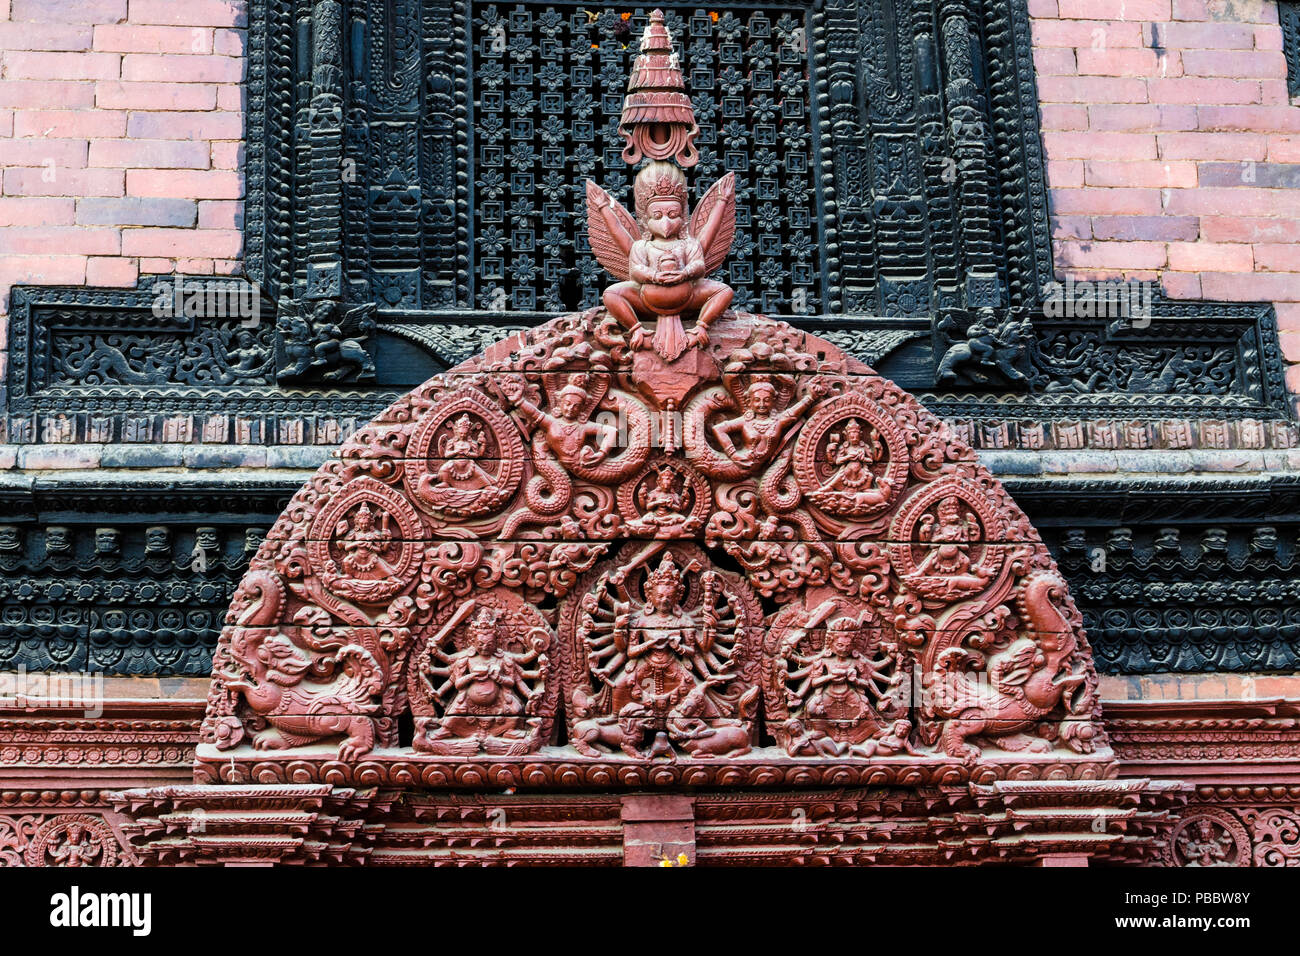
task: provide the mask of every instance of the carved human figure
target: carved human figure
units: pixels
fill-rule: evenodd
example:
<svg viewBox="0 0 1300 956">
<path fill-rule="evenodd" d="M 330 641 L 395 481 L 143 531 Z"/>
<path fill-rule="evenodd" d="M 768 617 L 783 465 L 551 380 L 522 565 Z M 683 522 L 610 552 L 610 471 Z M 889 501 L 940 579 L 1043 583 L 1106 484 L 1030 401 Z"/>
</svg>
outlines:
<svg viewBox="0 0 1300 956">
<path fill-rule="evenodd" d="M 373 513 L 367 502 L 363 502 L 350 523 L 347 519 L 340 519 L 334 530 L 335 543 L 343 555 L 340 563 L 345 574 L 353 578 L 368 580 L 391 577 L 398 572 L 383 556 L 394 538 L 389 526 L 388 512 L 380 511 L 380 525 L 376 527 Z"/>
<path fill-rule="evenodd" d="M 694 685 L 687 662 L 694 664 L 702 677 L 709 675 L 709 667 L 700 657 L 695 622 L 679 605 L 684 589 L 681 573 L 669 551 L 657 569 L 648 576 L 645 587 L 646 604 L 632 612 L 627 622 L 627 656 L 630 662 L 627 685 L 631 697 L 648 707 L 656 717 L 665 718 L 669 711 Z"/>
<path fill-rule="evenodd" d="M 531 424 L 535 425 L 545 444 L 563 465 L 593 467 L 607 458 L 618 438 L 617 430 L 612 425 L 587 420 L 583 414 L 590 397 L 581 374 L 575 374 L 554 396 L 554 414 L 541 409 L 525 398 L 523 383 L 511 379 L 501 385 L 507 396 Z"/>
<path fill-rule="evenodd" d="M 1192 825 L 1183 829 L 1176 839 L 1177 850 L 1188 867 L 1216 867 L 1232 865 L 1232 860 L 1236 853 L 1236 846 L 1232 835 L 1217 821 L 1207 818 L 1201 818 Z"/>
<path fill-rule="evenodd" d="M 639 485 L 634 494 L 640 516 L 628 522 L 628 530 L 636 534 L 655 533 L 666 533 L 691 530 L 701 522 L 700 518 L 690 519 L 687 492 L 683 479 L 670 467 L 662 467 L 656 474 L 652 486 Z"/>
<path fill-rule="evenodd" d="M 742 414 L 714 425 L 711 431 L 728 458 L 745 468 L 756 468 L 769 461 L 778 447 L 782 436 L 789 428 L 801 419 L 804 413 L 817 399 L 815 388 L 782 412 L 775 411 L 777 389 L 771 382 L 760 378 L 749 386 L 744 393 L 746 407 Z"/>
<path fill-rule="evenodd" d="M 879 729 L 879 718 L 873 703 L 884 695 L 891 683 L 892 656 L 880 663 L 873 662 L 854 648 L 859 631 L 857 622 L 849 618 L 838 618 L 827 626 L 825 646 L 814 655 L 800 655 L 792 645 L 786 651 L 786 660 L 797 666 L 787 670 L 787 705 L 804 714 L 809 726 L 839 740 L 860 740 Z M 793 636 L 799 637 L 804 632 L 796 631 Z"/>
<path fill-rule="evenodd" d="M 728 285 L 706 277 L 727 254 L 734 232 L 734 173 L 723 177 L 707 193 L 693 217 L 688 218 L 686 174 L 669 162 L 651 161 L 637 175 L 634 188 L 636 220 L 604 190 L 589 181 L 587 189 L 591 243 L 599 262 L 622 281 L 606 289 L 601 298 L 607 308 L 629 332 L 632 349 L 652 347 L 665 361 L 673 362 L 688 348 L 708 342 L 707 328 L 731 303 L 734 293 Z M 687 334 L 682 323 L 682 314 L 696 314 L 695 327 Z M 657 321 L 653 337 L 646 333 L 641 320 Z"/>
<path fill-rule="evenodd" d="M 45 850 L 57 865 L 63 867 L 87 867 L 95 865 L 95 861 L 102 851 L 102 846 L 96 834 L 85 828 L 73 825 L 63 834 L 49 843 Z"/>
<path fill-rule="evenodd" d="M 467 627 L 469 643 L 461 650 L 448 655 L 439 649 L 449 630 L 458 626 L 462 616 L 456 615 L 430 643 L 430 656 L 421 673 L 432 697 L 439 701 L 451 695 L 438 728 L 428 737 L 437 751 L 436 742 L 453 738 L 473 739 L 486 748 L 493 743 L 513 743 L 525 740 L 528 736 L 527 715 L 533 711 L 547 665 L 544 637 L 533 641 L 529 650 L 523 653 L 512 653 L 503 647 L 498 634 L 498 615 L 492 608 L 482 608 Z"/>
<path fill-rule="evenodd" d="M 912 726 L 911 721 L 901 717 L 881 730 L 873 737 L 849 749 L 854 756 L 889 756 L 905 753 L 915 755 L 919 753 L 910 741 Z"/>
<path fill-rule="evenodd" d="M 843 756 L 849 749 L 849 744 L 838 741 L 821 731 L 808 729 L 802 720 L 796 718 L 789 718 L 781 725 L 786 738 L 785 746 L 788 756 L 835 757 Z"/>
<path fill-rule="evenodd" d="M 702 554 L 679 566 L 672 551 L 664 552 L 652 571 L 646 562 L 661 551 L 661 545 L 650 545 L 613 571 L 600 578 L 594 591 L 584 596 L 575 615 L 577 637 L 586 652 L 588 673 L 603 686 L 594 696 L 578 690 L 572 694 L 575 716 L 574 737 L 585 740 L 581 750 L 595 743 L 614 744 L 631 756 L 645 757 L 647 738 L 662 733 L 670 755 L 674 745 L 692 754 L 732 754 L 747 746 L 757 694 L 746 697 L 747 689 L 736 685 L 738 674 L 731 661 L 743 614 L 756 613 L 743 609 L 718 572 L 703 569 Z M 688 576 L 699 575 L 691 601 L 684 604 Z M 737 721 L 746 743 L 728 729 L 730 721 Z M 632 585 L 633 575 L 645 575 L 641 589 Z"/>
<path fill-rule="evenodd" d="M 487 446 L 482 427 L 473 422 L 467 414 L 463 413 L 453 422 L 451 432 L 440 437 L 437 444 L 439 454 L 444 460 L 437 473 L 442 485 L 463 488 L 481 488 L 490 486 L 494 480 L 475 460 L 483 456 Z"/>
<path fill-rule="evenodd" d="M 917 564 L 918 574 L 957 577 L 971 576 L 972 563 L 970 545 L 980 539 L 980 525 L 975 515 L 964 507 L 959 497 L 951 495 L 940 500 L 932 513 L 922 514 L 917 527 L 917 537 L 928 549 L 925 555 Z"/>
<path fill-rule="evenodd" d="M 852 492 L 857 492 L 871 488 L 876 479 L 870 468 L 876 459 L 877 434 L 874 428 L 868 427 L 865 434 L 862 422 L 855 418 L 846 423 L 842 437 L 839 433 L 831 434 L 827 449 L 827 461 L 835 471 L 821 486 L 822 491 L 842 490 Z"/>
</svg>

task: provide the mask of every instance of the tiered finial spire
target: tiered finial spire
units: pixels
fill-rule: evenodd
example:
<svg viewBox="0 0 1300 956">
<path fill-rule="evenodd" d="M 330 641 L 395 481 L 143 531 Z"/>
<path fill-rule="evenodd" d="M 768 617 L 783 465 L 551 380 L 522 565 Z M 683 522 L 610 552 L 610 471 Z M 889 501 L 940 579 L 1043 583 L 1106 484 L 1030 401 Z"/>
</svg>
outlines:
<svg viewBox="0 0 1300 956">
<path fill-rule="evenodd" d="M 622 155 L 627 164 L 636 165 L 643 157 L 653 160 L 675 160 L 683 169 L 695 165 L 699 158 L 694 143 L 699 131 L 677 57 L 672 48 L 672 40 L 665 25 L 663 11 L 656 9 L 651 13 L 649 22 L 640 42 L 640 52 L 633 65 L 618 132 L 628 141 Z"/>
</svg>

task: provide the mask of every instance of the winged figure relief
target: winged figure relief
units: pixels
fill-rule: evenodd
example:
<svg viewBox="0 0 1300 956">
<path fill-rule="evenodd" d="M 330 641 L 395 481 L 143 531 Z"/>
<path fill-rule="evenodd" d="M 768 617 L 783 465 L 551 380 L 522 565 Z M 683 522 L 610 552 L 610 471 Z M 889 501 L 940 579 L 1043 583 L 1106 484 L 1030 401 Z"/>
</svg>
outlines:
<svg viewBox="0 0 1300 956">
<path fill-rule="evenodd" d="M 634 188 L 636 218 L 595 182 L 587 181 L 589 241 L 594 254 L 603 267 L 621 281 L 606 289 L 602 298 L 606 307 L 630 333 L 633 349 L 652 347 L 665 361 L 674 362 L 687 348 L 708 343 L 707 327 L 730 306 L 734 292 L 727 284 L 706 277 L 725 262 L 735 234 L 735 176 L 730 172 L 711 186 L 689 219 L 686 175 L 671 163 L 658 161 L 647 164 L 637 175 Z M 695 326 L 688 334 L 683 327 L 683 316 L 695 315 Z M 641 322 L 654 321 L 654 333 L 648 332 Z"/>
</svg>

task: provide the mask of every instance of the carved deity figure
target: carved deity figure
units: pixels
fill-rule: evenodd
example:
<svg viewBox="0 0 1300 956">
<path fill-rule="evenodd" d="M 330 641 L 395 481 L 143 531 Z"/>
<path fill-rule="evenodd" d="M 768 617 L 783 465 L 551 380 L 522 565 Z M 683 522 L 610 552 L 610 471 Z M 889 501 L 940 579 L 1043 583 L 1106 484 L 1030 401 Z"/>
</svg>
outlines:
<svg viewBox="0 0 1300 956">
<path fill-rule="evenodd" d="M 872 468 L 883 456 L 882 443 L 876 429 L 853 417 L 844 426 L 843 431 L 831 433 L 826 447 L 825 460 L 831 472 L 828 478 L 808 494 L 811 501 L 840 512 L 851 512 L 880 505 L 887 499 L 893 490 L 892 482 L 886 477 L 877 477 Z"/>
<path fill-rule="evenodd" d="M 383 556 L 394 537 L 389 527 L 389 515 L 381 510 L 379 527 L 375 526 L 374 514 L 367 503 L 363 502 L 350 523 L 347 519 L 342 519 L 335 525 L 334 534 L 336 543 L 343 556 L 340 563 L 345 574 L 352 578 L 364 580 L 372 580 L 391 577 L 396 574 L 396 570 Z"/>
<path fill-rule="evenodd" d="M 834 607 L 834 602 L 828 602 L 813 611 L 804 624 L 785 637 L 777 659 L 777 676 L 784 689 L 786 707 L 801 721 L 799 736 L 813 735 L 802 741 L 787 740 L 787 751 L 794 754 L 794 750 L 823 752 L 826 748 L 813 742 L 813 738 L 820 735 L 845 744 L 859 744 L 881 731 L 884 725 L 879 705 L 901 679 L 894 645 L 881 645 L 874 659 L 856 648 L 861 635 L 861 623 L 852 617 L 838 617 L 825 626 L 824 645 L 802 653 L 799 648 L 809 640 L 811 632 L 820 627 Z"/>
<path fill-rule="evenodd" d="M 607 424 L 588 420 L 584 413 L 590 398 L 583 375 L 575 374 L 556 394 L 553 401 L 554 414 L 541 409 L 525 398 L 522 383 L 508 381 L 502 385 L 507 395 L 528 421 L 536 426 L 543 441 L 560 462 L 568 467 L 582 466 L 591 467 L 605 461 L 617 440 L 618 434 L 615 428 Z"/>
<path fill-rule="evenodd" d="M 690 509 L 688 505 L 687 489 L 683 485 L 684 480 L 670 467 L 662 467 L 656 474 L 653 484 L 649 487 L 639 486 L 635 493 L 635 500 L 641 517 L 628 522 L 629 529 L 636 533 L 663 532 L 694 526 L 699 523 L 698 519 L 692 521 L 687 513 Z"/>
<path fill-rule="evenodd" d="M 738 678 L 730 657 L 737 635 L 734 599 L 727 594 L 717 572 L 703 569 L 697 558 L 680 567 L 671 551 L 665 552 L 656 568 L 646 574 L 640 599 L 629 586 L 631 577 L 658 548 L 654 545 L 615 572 L 602 578 L 596 592 L 584 598 L 578 635 L 587 648 L 590 673 L 602 684 L 599 707 L 587 693 L 575 694 L 575 707 L 582 717 L 575 726 L 575 746 L 584 753 L 596 753 L 593 743 L 615 744 L 630 756 L 643 757 L 647 735 L 664 734 L 666 741 L 694 755 L 732 755 L 748 750 L 752 716 L 758 690 L 727 687 Z M 697 599 L 684 607 L 687 575 L 699 574 Z M 625 600 L 610 600 L 609 588 L 617 589 Z"/>
<path fill-rule="evenodd" d="M 708 343 L 707 327 L 730 306 L 734 293 L 728 285 L 705 277 L 721 265 L 731 245 L 735 230 L 734 174 L 726 174 L 709 191 L 689 219 L 686 175 L 670 162 L 652 161 L 637 174 L 634 187 L 636 219 L 603 189 L 588 180 L 589 229 L 592 249 L 601 264 L 621 281 L 605 290 L 601 301 L 629 332 L 633 350 L 651 346 L 665 361 L 674 362 L 687 348 Z M 681 321 L 684 314 L 695 314 L 695 327 L 687 334 Z M 641 320 L 656 321 L 653 337 L 645 331 Z"/>
<path fill-rule="evenodd" d="M 46 851 L 57 865 L 63 867 L 88 867 L 96 865 L 95 861 L 103 849 L 98 837 L 88 828 L 73 825 L 60 837 L 50 842 Z"/>
<path fill-rule="evenodd" d="M 486 450 L 487 442 L 481 426 L 477 425 L 463 412 L 453 423 L 451 433 L 440 437 L 437 444 L 439 456 L 445 460 L 438 470 L 438 477 L 443 486 L 466 488 L 484 488 L 493 484 L 494 478 L 476 463 L 476 459 L 481 458 Z"/>
<path fill-rule="evenodd" d="M 812 392 L 780 413 L 776 411 L 777 388 L 770 382 L 762 378 L 749 386 L 744 393 L 746 406 L 742 414 L 714 425 L 712 431 L 723 451 L 733 462 L 746 468 L 754 468 L 766 463 L 774 454 L 784 433 L 799 420 L 816 399 Z"/>
<path fill-rule="evenodd" d="M 1215 867 L 1231 865 L 1231 861 L 1236 852 L 1236 846 L 1231 834 L 1215 821 L 1205 818 L 1195 821 L 1194 825 L 1186 828 L 1176 839 L 1176 848 L 1188 867 Z"/>
<path fill-rule="evenodd" d="M 821 487 L 823 491 L 843 490 L 853 492 L 869 489 L 876 481 L 870 467 L 876 461 L 878 436 L 874 428 L 867 427 L 865 435 L 862 422 L 852 418 L 846 425 L 842 436 L 835 434 L 831 436 L 827 449 L 827 461 L 835 471 Z"/>
<path fill-rule="evenodd" d="M 439 649 L 466 614 L 455 615 L 430 642 L 429 659 L 421 672 L 432 699 L 443 700 L 450 696 L 439 725 L 428 738 L 427 748 L 435 752 L 460 752 L 439 744 L 443 741 L 469 740 L 489 752 L 526 752 L 529 733 L 527 718 L 534 711 L 547 665 L 544 636 L 533 640 L 529 649 L 521 654 L 508 651 L 500 640 L 498 615 L 493 609 L 484 607 L 467 626 L 468 645 L 450 655 Z M 472 611 L 474 602 L 470 602 L 465 611 Z"/>
<path fill-rule="evenodd" d="M 916 565 L 919 574 L 953 577 L 970 576 L 972 565 L 970 544 L 979 540 L 981 526 L 974 514 L 963 507 L 961 500 L 955 496 L 948 496 L 939 501 L 934 514 L 926 513 L 920 519 L 917 532 L 918 540 L 928 546 L 927 554 Z"/>
</svg>

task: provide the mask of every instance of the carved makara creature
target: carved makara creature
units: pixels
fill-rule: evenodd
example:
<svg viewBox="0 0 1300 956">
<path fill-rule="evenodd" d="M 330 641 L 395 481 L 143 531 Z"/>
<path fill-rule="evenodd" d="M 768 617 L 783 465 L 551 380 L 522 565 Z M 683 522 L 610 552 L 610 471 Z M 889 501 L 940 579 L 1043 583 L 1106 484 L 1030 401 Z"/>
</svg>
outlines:
<svg viewBox="0 0 1300 956">
<path fill-rule="evenodd" d="M 637 174 L 634 190 L 637 219 L 596 183 L 587 181 L 588 220 L 591 250 L 604 268 L 621 281 L 605 290 L 602 299 L 606 307 L 629 332 L 632 349 L 650 346 L 667 362 L 675 361 L 687 348 L 708 342 L 707 328 L 730 304 L 734 293 L 728 285 L 706 277 L 724 263 L 735 235 L 734 174 L 730 172 L 711 187 L 688 220 L 686 178 L 680 169 L 667 162 L 653 161 Z M 682 315 L 695 314 L 695 327 L 687 334 L 682 323 Z M 656 321 L 653 337 L 646 333 L 641 320 Z"/>
<path fill-rule="evenodd" d="M 262 597 L 240 617 L 229 641 L 231 669 L 220 675 L 227 691 L 240 695 L 251 713 L 269 726 L 255 735 L 251 744 L 257 749 L 281 749 L 300 746 L 344 734 L 345 738 L 338 751 L 341 760 L 354 760 L 372 750 L 375 740 L 375 716 L 385 677 L 381 663 L 363 646 L 331 636 L 318 637 L 310 608 L 298 612 L 299 624 L 283 624 L 276 621 L 283 602 L 283 590 L 277 577 L 266 572 L 252 572 L 261 575 Z M 237 743 L 240 735 L 226 737 L 226 747 Z"/>
<path fill-rule="evenodd" d="M 1049 751 L 1058 735 L 1075 752 L 1093 752 L 1091 720 L 1092 692 L 1071 624 L 1055 603 L 1067 592 L 1065 582 L 1054 573 L 1034 572 L 1023 582 L 1017 602 L 1025 632 L 1004 649 L 984 656 L 961 647 L 949 647 L 937 655 L 931 701 L 932 713 L 942 721 L 940 739 L 943 750 L 951 756 L 974 760 L 981 752 L 967 741 L 974 737 L 990 738 L 1005 750 Z M 1049 738 L 1023 734 L 1064 703 L 1068 714 Z M 987 679 L 975 679 L 973 672 L 987 671 Z"/>
</svg>

